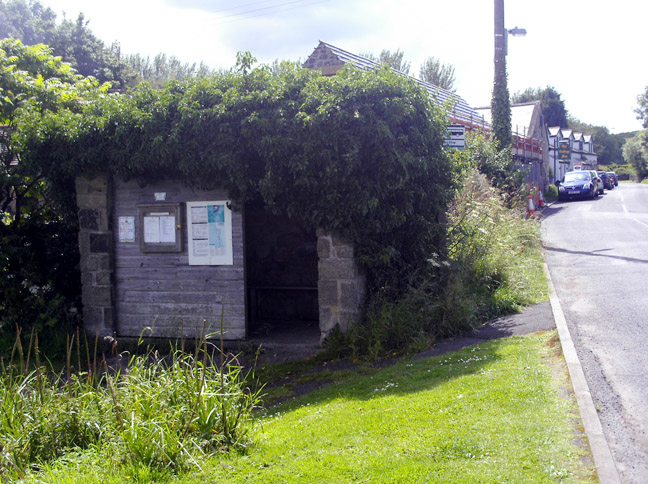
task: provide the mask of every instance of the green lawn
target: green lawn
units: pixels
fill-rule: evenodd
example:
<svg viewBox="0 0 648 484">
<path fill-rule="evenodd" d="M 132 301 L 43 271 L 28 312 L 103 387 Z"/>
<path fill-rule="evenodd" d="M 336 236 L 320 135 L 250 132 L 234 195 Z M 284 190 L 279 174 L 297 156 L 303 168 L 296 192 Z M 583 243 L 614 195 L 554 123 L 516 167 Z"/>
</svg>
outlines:
<svg viewBox="0 0 648 484">
<path fill-rule="evenodd" d="M 351 375 L 318 391 L 286 403 L 262 415 L 254 435 L 255 445 L 244 454 L 223 455 L 200 461 L 193 470 L 179 476 L 151 475 L 148 471 L 125 468 L 97 451 L 94 457 L 80 456 L 39 476 L 40 482 L 70 483 L 75 482 L 176 482 L 186 484 L 218 483 L 500 483 L 597 482 L 555 333 L 554 331 L 537 335 L 496 340 L 439 357 L 415 361 L 406 361 L 366 375 Z"/>
</svg>

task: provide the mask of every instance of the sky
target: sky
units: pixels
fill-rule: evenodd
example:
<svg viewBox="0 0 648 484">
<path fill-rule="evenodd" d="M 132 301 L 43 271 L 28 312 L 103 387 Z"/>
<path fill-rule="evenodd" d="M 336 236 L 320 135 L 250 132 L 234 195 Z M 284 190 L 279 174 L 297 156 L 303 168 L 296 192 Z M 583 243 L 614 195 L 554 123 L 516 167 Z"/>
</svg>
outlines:
<svg viewBox="0 0 648 484">
<path fill-rule="evenodd" d="M 75 19 L 82 11 L 94 34 L 108 44 L 119 41 L 122 53 L 154 56 L 159 53 L 177 57 L 184 62 L 203 62 L 213 68 L 230 68 L 235 64 L 237 51 L 249 51 L 262 63 L 269 63 L 276 59 L 305 60 L 321 40 L 356 54 L 400 49 L 411 64 L 410 74 L 417 76 L 422 62 L 431 55 L 455 67 L 455 91 L 473 107 L 490 106 L 493 80 L 494 32 L 494 3 L 489 0 L 121 0 L 106 2 L 82 0 L 40 0 L 43 5 L 51 7 L 61 18 Z M 636 117 L 637 97 L 648 87 L 648 64 L 643 57 L 643 33 L 648 15 L 648 2 L 588 0 L 505 0 L 505 26 L 509 29 L 519 27 L 528 30 L 525 37 L 509 37 L 507 63 L 510 94 L 533 88 L 552 86 L 560 93 L 570 115 L 588 124 L 607 127 L 614 134 L 642 129 Z"/>
</svg>

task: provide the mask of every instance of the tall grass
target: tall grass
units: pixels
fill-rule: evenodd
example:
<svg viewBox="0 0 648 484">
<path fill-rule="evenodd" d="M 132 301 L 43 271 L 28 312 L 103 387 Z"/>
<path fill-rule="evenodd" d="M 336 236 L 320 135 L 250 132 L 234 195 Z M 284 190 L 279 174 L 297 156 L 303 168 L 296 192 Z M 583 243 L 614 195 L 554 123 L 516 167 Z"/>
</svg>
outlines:
<svg viewBox="0 0 648 484">
<path fill-rule="evenodd" d="M 165 473 L 187 468 L 195 464 L 198 457 L 233 449 L 245 450 L 250 442 L 249 433 L 253 425 L 252 412 L 260 401 L 260 389 L 252 389 L 235 358 L 202 338 L 193 353 L 186 352 L 183 345 L 164 356 L 151 349 L 141 354 L 123 354 L 112 358 L 96 354 L 97 342 L 93 345 L 80 341 L 79 332 L 68 340 L 65 369 L 56 372 L 51 364 L 42 362 L 36 334 L 26 343 L 19 332 L 9 362 L 2 361 L 0 404 L 0 477 L 3 482 L 12 482 L 66 454 L 94 448 L 109 449 L 108 453 L 119 465 Z"/>
<path fill-rule="evenodd" d="M 453 267 L 444 290 L 446 316 L 459 325 L 463 323 L 473 325 L 483 319 L 518 311 L 522 306 L 543 300 L 547 297 L 546 282 L 543 275 L 540 237 L 538 223 L 525 217 L 524 206 L 506 208 L 497 190 L 490 186 L 483 175 L 473 171 L 465 178 L 462 189 L 458 192 L 449 213 L 449 258 Z"/>
<path fill-rule="evenodd" d="M 474 170 L 467 174 L 447 214 L 447 257 L 431 253 L 429 274 L 419 277 L 409 291 L 396 300 L 378 295 L 370 303 L 365 322 L 344 335 L 333 334 L 328 343 L 329 349 L 335 353 L 349 352 L 355 357 L 375 358 L 387 353 L 407 348 L 413 351 L 429 345 L 437 338 L 454 335 L 478 325 L 493 317 L 519 311 L 523 306 L 544 300 L 547 296 L 541 253 L 541 241 L 537 221 L 526 219 L 524 207 L 511 207 L 512 199 L 490 185 L 485 176 Z"/>
</svg>

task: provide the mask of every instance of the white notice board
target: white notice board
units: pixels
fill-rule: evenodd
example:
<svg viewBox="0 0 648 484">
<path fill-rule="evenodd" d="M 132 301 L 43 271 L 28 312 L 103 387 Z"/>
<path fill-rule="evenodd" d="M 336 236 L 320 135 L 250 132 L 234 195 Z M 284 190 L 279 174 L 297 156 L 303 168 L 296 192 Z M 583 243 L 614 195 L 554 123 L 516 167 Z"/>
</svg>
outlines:
<svg viewBox="0 0 648 484">
<path fill-rule="evenodd" d="M 229 201 L 207 201 L 203 202 L 187 202 L 187 219 L 189 248 L 188 246 L 189 265 L 233 265 L 232 238 L 232 220 L 231 211 L 228 207 Z"/>
</svg>

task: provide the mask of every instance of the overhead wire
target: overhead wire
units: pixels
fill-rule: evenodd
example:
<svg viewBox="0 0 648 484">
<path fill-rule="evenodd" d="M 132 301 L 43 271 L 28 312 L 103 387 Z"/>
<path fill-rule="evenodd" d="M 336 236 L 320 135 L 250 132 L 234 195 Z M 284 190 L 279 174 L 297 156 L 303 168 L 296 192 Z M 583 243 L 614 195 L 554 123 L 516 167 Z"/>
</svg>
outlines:
<svg viewBox="0 0 648 484">
<path fill-rule="evenodd" d="M 250 18 L 270 15 L 277 13 L 306 7 L 330 1 L 331 0 L 317 0 L 313 1 L 307 0 L 294 0 L 287 2 L 279 3 L 265 7 L 234 13 L 218 17 L 216 25 L 234 22 Z M 234 7 L 229 9 L 221 10 L 222 12 L 234 10 L 246 6 L 241 6 L 239 7 Z M 263 1 L 245 5 L 248 6 L 262 4 L 267 2 Z"/>
</svg>

